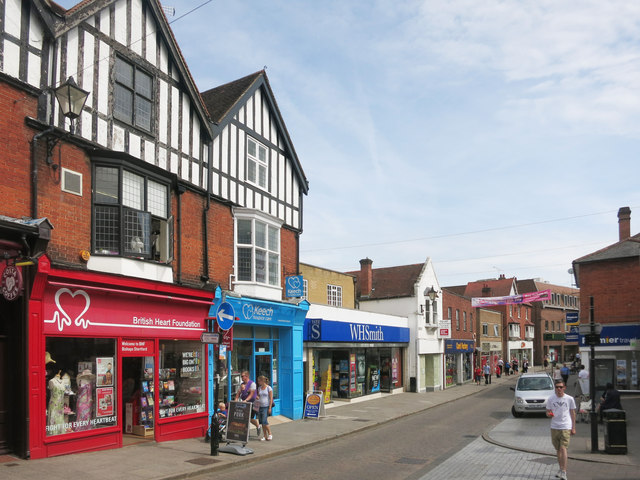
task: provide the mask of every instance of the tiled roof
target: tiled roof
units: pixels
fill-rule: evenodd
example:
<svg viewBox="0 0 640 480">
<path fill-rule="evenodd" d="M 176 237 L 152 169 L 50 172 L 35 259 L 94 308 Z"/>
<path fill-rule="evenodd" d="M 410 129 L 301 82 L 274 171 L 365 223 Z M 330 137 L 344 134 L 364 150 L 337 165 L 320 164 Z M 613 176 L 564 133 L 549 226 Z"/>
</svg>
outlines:
<svg viewBox="0 0 640 480">
<path fill-rule="evenodd" d="M 361 281 L 360 280 L 361 271 L 345 272 L 357 276 L 356 288 L 358 293 L 362 299 L 376 299 L 406 297 L 414 296 L 415 292 L 415 285 L 426 264 L 423 263 L 418 264 L 372 269 L 372 292 L 360 292 Z"/>
<path fill-rule="evenodd" d="M 264 74 L 264 69 L 236 80 L 201 93 L 203 101 L 210 115 L 211 120 L 215 123 L 220 123 L 231 109 L 250 88 L 259 77 Z"/>
<path fill-rule="evenodd" d="M 486 280 L 482 280 L 468 283 L 465 290 L 464 295 L 468 297 L 483 297 L 483 287 L 488 286 L 491 290 L 490 295 L 491 297 L 500 296 L 508 296 L 512 294 L 512 287 L 516 277 L 512 278 L 496 279 Z"/>
<path fill-rule="evenodd" d="M 636 235 L 608 246 L 602 249 L 574 260 L 573 263 L 576 264 L 610 260 L 640 256 L 640 234 L 636 234 Z"/>
</svg>

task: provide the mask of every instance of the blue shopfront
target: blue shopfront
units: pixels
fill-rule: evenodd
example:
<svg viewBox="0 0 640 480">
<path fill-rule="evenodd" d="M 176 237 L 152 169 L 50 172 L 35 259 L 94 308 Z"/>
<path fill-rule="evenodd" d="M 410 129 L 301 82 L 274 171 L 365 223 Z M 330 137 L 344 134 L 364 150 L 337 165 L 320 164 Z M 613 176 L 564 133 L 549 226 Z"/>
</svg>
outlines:
<svg viewBox="0 0 640 480">
<path fill-rule="evenodd" d="M 471 340 L 467 340 L 445 339 L 445 359 L 444 363 L 445 369 L 445 388 L 471 381 L 473 374 L 473 356 L 475 349 L 475 343 Z"/>
<path fill-rule="evenodd" d="M 308 390 L 320 390 L 324 392 L 325 403 L 338 399 L 348 399 L 383 392 L 391 392 L 404 387 L 404 364 L 410 333 L 408 326 L 396 326 L 383 324 L 328 320 L 320 318 L 306 318 L 304 333 L 307 380 L 305 384 Z"/>
<path fill-rule="evenodd" d="M 275 406 L 272 415 L 283 415 L 292 419 L 302 419 L 303 407 L 303 334 L 304 320 L 309 307 L 308 302 L 303 301 L 298 304 L 271 301 L 225 294 L 218 288 L 209 314 L 215 329 L 225 333 L 222 337 L 223 344 L 209 347 L 210 385 L 217 385 L 217 392 L 210 396 L 209 411 L 212 411 L 215 400 L 226 403 L 234 398 L 241 380 L 240 376 L 243 371 L 249 371 L 252 381 L 261 375 L 267 377 L 273 389 Z"/>
</svg>

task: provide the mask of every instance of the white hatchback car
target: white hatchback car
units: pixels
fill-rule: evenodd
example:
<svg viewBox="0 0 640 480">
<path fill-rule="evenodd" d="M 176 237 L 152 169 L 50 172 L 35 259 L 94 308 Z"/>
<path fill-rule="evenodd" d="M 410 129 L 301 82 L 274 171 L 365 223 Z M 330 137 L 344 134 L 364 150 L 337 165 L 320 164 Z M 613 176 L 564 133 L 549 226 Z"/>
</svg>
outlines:
<svg viewBox="0 0 640 480">
<path fill-rule="evenodd" d="M 515 386 L 510 389 L 515 391 L 514 403 L 511 410 L 513 417 L 519 417 L 529 413 L 545 413 L 547 400 L 554 392 L 554 383 L 551 377 L 545 373 L 528 373 L 520 376 Z"/>
</svg>

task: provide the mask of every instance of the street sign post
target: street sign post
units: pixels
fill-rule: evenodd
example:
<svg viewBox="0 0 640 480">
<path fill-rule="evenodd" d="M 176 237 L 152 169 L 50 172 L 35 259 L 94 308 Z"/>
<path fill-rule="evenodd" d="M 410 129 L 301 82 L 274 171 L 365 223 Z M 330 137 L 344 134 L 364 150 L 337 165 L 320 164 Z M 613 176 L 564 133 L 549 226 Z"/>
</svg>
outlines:
<svg viewBox="0 0 640 480">
<path fill-rule="evenodd" d="M 220 330 L 228 330 L 233 327 L 234 322 L 235 318 L 235 312 L 233 307 L 230 303 L 226 302 L 222 302 L 219 306 L 216 313 L 217 323 Z"/>
</svg>

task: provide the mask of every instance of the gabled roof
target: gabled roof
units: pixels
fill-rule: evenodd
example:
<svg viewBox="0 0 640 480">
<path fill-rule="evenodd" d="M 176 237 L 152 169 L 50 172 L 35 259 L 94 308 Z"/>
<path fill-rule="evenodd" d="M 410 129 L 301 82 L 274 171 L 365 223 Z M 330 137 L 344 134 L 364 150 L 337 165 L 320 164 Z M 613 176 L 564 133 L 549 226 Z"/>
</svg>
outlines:
<svg viewBox="0 0 640 480">
<path fill-rule="evenodd" d="M 518 293 L 529 293 L 550 290 L 554 293 L 560 294 L 575 295 L 579 294 L 579 290 L 576 288 L 552 284 L 534 279 L 526 279 L 524 280 L 517 280 L 516 285 L 517 285 Z"/>
<path fill-rule="evenodd" d="M 367 297 L 367 292 L 360 292 L 361 281 L 360 278 L 360 271 L 346 272 L 346 273 L 355 275 L 357 279 L 356 288 L 358 294 L 369 300 L 405 297 L 410 297 L 415 295 L 415 285 L 420 277 L 427 263 L 421 263 L 409 265 L 372 269 L 372 290 Z"/>
<path fill-rule="evenodd" d="M 501 296 L 509 296 L 517 293 L 516 282 L 515 276 L 512 278 L 506 278 L 483 280 L 468 283 L 463 296 L 472 297 L 479 297 L 488 296 L 492 297 Z M 483 290 L 486 286 L 491 289 L 489 295 L 483 295 Z"/>
<path fill-rule="evenodd" d="M 201 96 L 212 121 L 217 127 L 214 131 L 220 132 L 233 118 L 240 109 L 258 89 L 262 89 L 263 95 L 270 108 L 280 133 L 284 139 L 285 149 L 292 161 L 292 165 L 299 178 L 302 191 L 307 195 L 309 185 L 295 150 L 267 77 L 265 70 L 261 70 L 231 82 L 203 92 Z"/>
<path fill-rule="evenodd" d="M 46 27 L 55 39 L 59 37 L 118 0 L 84 0 L 67 10 L 51 0 L 32 0 L 41 16 Z M 195 82 L 179 47 L 159 0 L 140 0 L 144 3 L 147 3 L 150 11 L 167 45 L 169 51 L 183 81 L 184 86 L 189 93 L 192 102 L 199 114 L 202 123 L 202 127 L 211 137 L 211 131 L 206 111 Z"/>
</svg>

